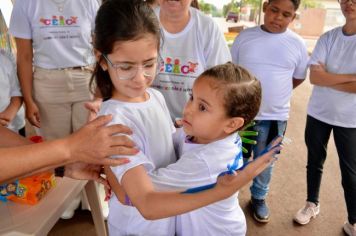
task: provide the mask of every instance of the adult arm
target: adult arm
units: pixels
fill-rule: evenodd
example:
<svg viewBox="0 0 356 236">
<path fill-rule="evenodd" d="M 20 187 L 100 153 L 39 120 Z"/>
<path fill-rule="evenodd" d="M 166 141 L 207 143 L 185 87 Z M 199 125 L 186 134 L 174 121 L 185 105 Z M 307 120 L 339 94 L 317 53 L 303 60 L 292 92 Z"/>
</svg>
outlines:
<svg viewBox="0 0 356 236">
<path fill-rule="evenodd" d="M 327 87 L 332 87 L 332 86 L 346 83 L 351 82 L 356 82 L 356 75 L 354 74 L 337 74 L 331 73 L 326 70 L 325 65 L 320 63 L 321 64 L 314 64 L 310 66 L 310 82 L 315 85 Z"/>
<path fill-rule="evenodd" d="M 4 111 L 0 112 L 0 125 L 5 126 L 7 126 L 15 117 L 22 104 L 22 97 L 17 96 L 13 96 L 10 100 L 10 104 L 8 105 Z"/>
<path fill-rule="evenodd" d="M 349 82 L 347 83 L 339 84 L 332 86 L 330 86 L 331 88 L 344 92 L 352 93 L 356 93 L 356 82 Z"/>
<path fill-rule="evenodd" d="M 30 39 L 15 38 L 17 49 L 17 63 L 18 75 L 24 99 L 26 111 L 26 116 L 30 123 L 36 127 L 40 127 L 40 121 L 39 110 L 36 104 L 33 99 L 32 93 L 33 85 L 33 63 L 32 65 L 33 57 L 33 53 L 32 40 Z"/>
<path fill-rule="evenodd" d="M 76 132 L 64 138 L 31 145 L 25 145 L 31 143 L 3 127 L 0 127 L 0 164 L 0 183 L 23 176 L 52 169 L 56 167 L 77 162 L 100 165 L 108 165 L 113 166 L 127 163 L 128 159 L 112 159 L 108 156 L 117 155 L 130 155 L 138 153 L 132 141 L 125 136 L 114 136 L 119 133 L 131 134 L 131 131 L 127 127 L 120 125 L 104 126 L 113 119 L 111 115 L 100 117 L 89 123 Z M 19 145 L 23 146 L 15 147 Z"/>
</svg>

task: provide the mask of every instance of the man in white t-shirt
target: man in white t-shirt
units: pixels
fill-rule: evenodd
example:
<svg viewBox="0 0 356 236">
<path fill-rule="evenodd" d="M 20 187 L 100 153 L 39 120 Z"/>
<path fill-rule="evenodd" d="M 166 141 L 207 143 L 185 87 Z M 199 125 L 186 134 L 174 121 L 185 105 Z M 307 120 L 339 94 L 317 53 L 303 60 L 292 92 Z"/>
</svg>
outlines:
<svg viewBox="0 0 356 236">
<path fill-rule="evenodd" d="M 307 51 L 303 39 L 287 28 L 289 24 L 295 17 L 299 4 L 299 0 L 270 0 L 263 5 L 264 17 L 264 25 L 248 29 L 240 33 L 233 43 L 231 50 L 233 62 L 242 66 L 249 70 L 257 79 L 261 81 L 262 89 L 262 103 L 258 114 L 255 119 L 256 125 L 251 129 L 258 131 L 257 144 L 253 149 L 254 157 L 258 156 L 268 143 L 277 135 L 284 135 L 289 117 L 290 101 L 292 90 L 302 83 L 306 76 L 306 68 L 308 57 Z M 266 197 L 269 190 L 269 185 L 271 178 L 273 165 L 272 165 L 255 178 L 251 187 L 251 205 L 254 213 L 254 217 L 257 221 L 265 223 L 269 221 L 269 209 L 265 202 Z M 251 153 L 244 157 L 249 158 Z"/>
</svg>

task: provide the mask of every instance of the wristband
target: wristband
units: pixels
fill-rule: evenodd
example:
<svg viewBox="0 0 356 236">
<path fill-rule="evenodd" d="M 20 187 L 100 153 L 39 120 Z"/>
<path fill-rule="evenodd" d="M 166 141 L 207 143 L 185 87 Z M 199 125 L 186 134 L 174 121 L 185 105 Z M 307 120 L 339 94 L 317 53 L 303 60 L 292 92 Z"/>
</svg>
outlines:
<svg viewBox="0 0 356 236">
<path fill-rule="evenodd" d="M 54 175 L 57 177 L 64 177 L 65 167 L 66 166 L 61 166 L 54 169 Z"/>
</svg>

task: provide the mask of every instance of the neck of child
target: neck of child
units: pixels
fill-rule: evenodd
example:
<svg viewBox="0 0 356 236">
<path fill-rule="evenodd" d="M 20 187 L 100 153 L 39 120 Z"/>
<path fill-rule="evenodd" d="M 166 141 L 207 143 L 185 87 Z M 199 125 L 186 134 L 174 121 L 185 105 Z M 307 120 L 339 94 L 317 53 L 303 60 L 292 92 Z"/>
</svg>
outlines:
<svg viewBox="0 0 356 236">
<path fill-rule="evenodd" d="M 355 35 L 356 33 L 356 20 L 352 21 L 345 22 L 347 23 L 343 26 L 342 30 L 345 35 L 350 36 Z"/>
<path fill-rule="evenodd" d="M 232 134 L 225 134 L 227 133 L 223 134 L 217 137 L 211 138 L 207 138 L 201 137 L 191 136 L 190 141 L 197 144 L 206 144 L 213 143 L 213 142 L 221 140 L 227 137 Z"/>
<path fill-rule="evenodd" d="M 268 29 L 265 25 L 261 25 L 261 29 L 264 31 L 268 33 L 275 34 L 280 34 L 285 32 L 286 30 L 279 32 L 272 32 L 269 30 Z"/>
<path fill-rule="evenodd" d="M 112 97 L 110 98 L 112 99 L 123 102 L 132 103 L 141 103 L 146 101 L 149 100 L 149 96 L 150 97 L 147 91 L 145 91 L 144 94 L 140 95 L 141 96 L 132 97 L 121 94 L 117 92 L 114 92 Z"/>
</svg>

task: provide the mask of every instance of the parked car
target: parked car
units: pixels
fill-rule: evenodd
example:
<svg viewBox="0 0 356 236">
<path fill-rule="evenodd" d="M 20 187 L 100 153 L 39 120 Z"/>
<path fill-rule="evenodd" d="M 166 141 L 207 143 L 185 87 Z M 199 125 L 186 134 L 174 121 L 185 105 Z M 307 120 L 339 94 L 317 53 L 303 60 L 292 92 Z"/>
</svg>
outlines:
<svg viewBox="0 0 356 236">
<path fill-rule="evenodd" d="M 239 16 L 238 13 L 234 12 L 228 12 L 227 14 L 226 21 L 234 21 L 236 23 L 239 19 L 238 20 Z"/>
</svg>

